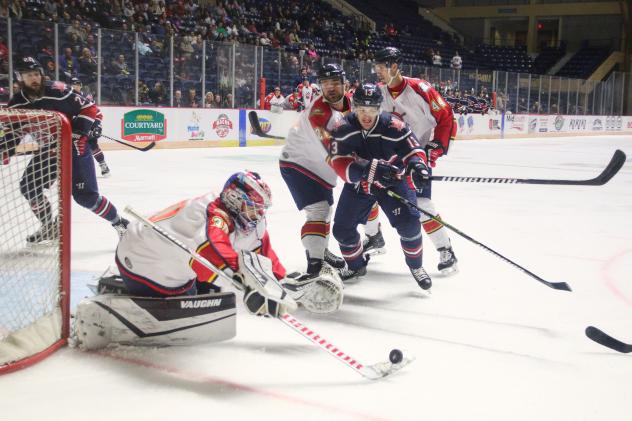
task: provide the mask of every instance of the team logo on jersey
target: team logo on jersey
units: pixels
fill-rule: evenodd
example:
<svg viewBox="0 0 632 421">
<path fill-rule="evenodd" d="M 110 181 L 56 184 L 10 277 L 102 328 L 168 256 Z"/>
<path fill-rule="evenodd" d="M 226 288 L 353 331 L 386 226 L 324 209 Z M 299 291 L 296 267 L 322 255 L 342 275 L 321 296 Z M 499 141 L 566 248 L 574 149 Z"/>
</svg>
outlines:
<svg viewBox="0 0 632 421">
<path fill-rule="evenodd" d="M 192 114 L 191 121 L 187 126 L 187 130 L 189 134 L 189 140 L 204 140 L 204 131 L 200 127 L 200 118 L 198 114 L 194 111 Z"/>
<path fill-rule="evenodd" d="M 432 110 L 436 112 L 440 111 L 440 107 L 435 100 L 432 100 L 431 102 L 431 106 Z"/>
<path fill-rule="evenodd" d="M 157 111 L 141 109 L 132 111 L 125 113 L 121 122 L 122 130 L 122 139 L 133 142 L 144 142 L 159 141 L 166 138 L 166 132 L 167 122 L 163 114 Z"/>
<path fill-rule="evenodd" d="M 213 216 L 211 220 L 211 225 L 220 229 L 224 231 L 224 232 L 228 232 L 228 228 L 226 223 L 225 220 L 218 216 Z"/>
<path fill-rule="evenodd" d="M 445 108 L 447 105 L 445 101 L 441 97 L 437 97 L 436 100 L 438 104 L 441 108 Z"/>
<path fill-rule="evenodd" d="M 233 123 L 226 114 L 223 113 L 219 115 L 216 121 L 213 122 L 212 127 L 219 137 L 223 138 L 227 136 L 229 132 L 233 129 Z"/>
</svg>

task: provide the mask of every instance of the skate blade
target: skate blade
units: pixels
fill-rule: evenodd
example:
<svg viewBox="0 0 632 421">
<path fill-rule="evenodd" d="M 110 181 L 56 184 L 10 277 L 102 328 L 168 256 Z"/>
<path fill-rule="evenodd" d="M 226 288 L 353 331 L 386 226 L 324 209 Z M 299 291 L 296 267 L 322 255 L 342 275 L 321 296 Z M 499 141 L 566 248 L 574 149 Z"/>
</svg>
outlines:
<svg viewBox="0 0 632 421">
<path fill-rule="evenodd" d="M 450 267 L 439 271 L 443 277 L 449 277 L 454 275 L 458 273 L 459 271 L 458 267 L 456 264 Z"/>
<path fill-rule="evenodd" d="M 364 256 L 368 256 L 373 257 L 380 255 L 386 254 L 386 249 L 384 248 L 377 248 L 379 249 L 374 249 L 364 252 Z"/>
<path fill-rule="evenodd" d="M 49 240 L 43 240 L 39 242 L 26 242 L 27 246 L 27 248 L 35 249 L 40 248 L 47 248 L 52 246 L 56 246 L 59 240 L 53 239 Z"/>
<path fill-rule="evenodd" d="M 101 174 L 101 177 L 104 178 L 110 178 L 111 174 L 112 173 L 107 173 L 105 174 Z"/>
</svg>

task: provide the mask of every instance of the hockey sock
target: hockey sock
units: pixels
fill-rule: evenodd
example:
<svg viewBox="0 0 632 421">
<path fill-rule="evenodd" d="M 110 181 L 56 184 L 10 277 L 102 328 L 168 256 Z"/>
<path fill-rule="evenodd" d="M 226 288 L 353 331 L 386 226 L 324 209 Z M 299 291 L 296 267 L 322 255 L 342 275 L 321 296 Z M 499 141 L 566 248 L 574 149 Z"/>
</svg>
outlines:
<svg viewBox="0 0 632 421">
<path fill-rule="evenodd" d="M 310 257 L 318 259 L 324 259 L 324 255 L 330 230 L 330 223 L 323 221 L 308 221 L 301 227 L 301 240 L 304 247 Z"/>
<path fill-rule="evenodd" d="M 362 254 L 363 249 L 362 242 L 359 238 L 357 242 L 353 244 L 346 244 L 338 243 L 343 257 L 347 263 L 347 266 L 352 270 L 356 270 L 365 265 L 366 263 Z"/>
<path fill-rule="evenodd" d="M 406 263 L 408 267 L 413 268 L 418 268 L 422 266 L 422 259 L 423 251 L 421 230 L 417 234 L 410 237 L 401 236 L 400 241 L 405 258 Z"/>
<path fill-rule="evenodd" d="M 422 214 L 420 218 L 424 231 L 427 233 L 430 239 L 437 250 L 441 248 L 450 248 L 450 241 L 447 230 L 442 223 Z M 435 215 L 437 219 L 441 219 L 439 214 L 437 213 L 433 204 L 430 199 L 422 198 L 418 198 L 418 206 L 430 214 Z"/>
<path fill-rule="evenodd" d="M 53 217 L 52 213 L 52 209 L 49 200 L 43 195 L 35 199 L 31 199 L 29 203 L 32 211 L 38 219 L 43 225 L 46 225 L 52 221 Z"/>
<path fill-rule="evenodd" d="M 115 206 L 111 204 L 107 198 L 103 196 L 98 196 L 97 200 L 94 206 L 90 210 L 98 216 L 107 220 L 114 224 L 120 220 L 117 210 Z"/>
<path fill-rule="evenodd" d="M 103 154 L 102 150 L 98 147 L 95 149 L 94 150 L 93 148 L 92 155 L 96 161 L 100 164 L 105 162 L 104 154 Z"/>
<path fill-rule="evenodd" d="M 377 234 L 380 230 L 379 215 L 379 207 L 377 201 L 371 209 L 368 218 L 367 222 L 365 226 L 365 234 L 369 236 L 373 236 Z"/>
</svg>

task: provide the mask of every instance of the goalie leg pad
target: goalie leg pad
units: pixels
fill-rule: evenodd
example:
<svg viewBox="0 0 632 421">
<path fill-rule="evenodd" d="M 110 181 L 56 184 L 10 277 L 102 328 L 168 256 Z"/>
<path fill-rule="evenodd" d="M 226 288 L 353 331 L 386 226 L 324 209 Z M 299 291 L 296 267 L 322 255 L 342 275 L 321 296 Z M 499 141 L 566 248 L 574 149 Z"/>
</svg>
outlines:
<svg viewBox="0 0 632 421">
<path fill-rule="evenodd" d="M 284 280 L 283 285 L 294 299 L 307 310 L 313 313 L 325 314 L 335 312 L 341 307 L 343 300 L 343 284 L 336 270 L 324 262 L 322 268 L 317 277 L 297 279 L 288 277 Z"/>
<path fill-rule="evenodd" d="M 78 305 L 74 321 L 72 337 L 76 346 L 83 350 L 100 349 L 112 344 L 155 346 L 190 345 L 199 343 L 224 341 L 236 335 L 236 315 L 235 294 L 231 292 L 226 293 L 179 297 L 158 298 L 148 297 L 135 297 L 111 294 L 99 295 L 82 300 Z"/>
</svg>

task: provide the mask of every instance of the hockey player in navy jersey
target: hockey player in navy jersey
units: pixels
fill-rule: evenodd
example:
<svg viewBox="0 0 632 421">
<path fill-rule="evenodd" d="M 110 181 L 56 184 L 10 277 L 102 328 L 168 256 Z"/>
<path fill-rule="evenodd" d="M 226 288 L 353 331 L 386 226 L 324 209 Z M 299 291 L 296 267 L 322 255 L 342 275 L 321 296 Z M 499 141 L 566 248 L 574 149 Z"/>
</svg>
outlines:
<svg viewBox="0 0 632 421">
<path fill-rule="evenodd" d="M 22 194 L 30 204 L 31 209 L 42 225 L 38 231 L 27 237 L 27 242 L 36 243 L 57 238 L 58 234 L 57 221 L 50 203 L 44 194 L 44 190 L 50 188 L 57 179 L 57 167 L 56 158 L 51 158 L 49 151 L 57 147 L 72 147 L 72 196 L 77 203 L 110 222 L 120 235 L 125 231 L 128 221 L 119 215 L 115 206 L 105 197 L 99 194 L 94 165 L 88 143 L 88 138 L 95 121 L 100 112 L 97 106 L 91 101 L 74 91 L 64 83 L 59 81 L 45 81 L 41 65 L 32 57 L 24 57 L 17 62 L 16 71 L 21 89 L 9 101 L 8 108 L 25 109 L 39 109 L 59 112 L 65 115 L 72 124 L 72 144 L 64 145 L 50 144 L 38 151 L 29 162 L 20 182 L 20 189 Z M 27 133 L 20 133 L 19 129 L 12 127 L 0 141 L 0 150 L 9 157 L 15 153 L 15 149 Z"/>
<path fill-rule="evenodd" d="M 331 134 L 330 155 L 330 164 L 339 176 L 346 182 L 341 193 L 334 218 L 333 233 L 351 272 L 344 278 L 348 279 L 366 274 L 367 259 L 363 252 L 363 244 L 356 227 L 365 222 L 373 205 L 377 201 L 392 225 L 398 232 L 406 263 L 419 286 L 426 291 L 432 285 L 430 277 L 422 267 L 422 248 L 421 225 L 418 211 L 387 195 L 386 188 L 414 202 L 415 191 L 408 182 L 409 178 L 416 188 L 421 188 L 429 179 L 426 154 L 407 124 L 392 114 L 378 112 L 383 98 L 380 89 L 375 85 L 367 83 L 358 88 L 353 95 L 353 110 Z"/>
<path fill-rule="evenodd" d="M 99 146 L 98 141 L 101 135 L 102 129 L 102 113 L 99 112 L 96 117 L 90 132 L 88 142 L 89 143 L 92 155 L 99 165 L 101 171 L 101 175 L 106 178 L 110 176 L 110 170 L 105 160 L 105 156 Z M 77 93 L 93 102 L 92 95 L 84 93 L 82 89 L 83 87 L 81 80 L 74 76 L 71 80 L 72 89 Z"/>
</svg>

